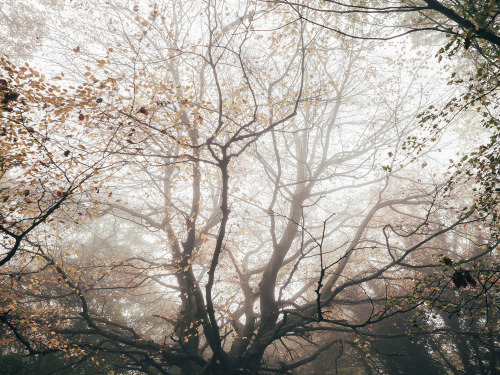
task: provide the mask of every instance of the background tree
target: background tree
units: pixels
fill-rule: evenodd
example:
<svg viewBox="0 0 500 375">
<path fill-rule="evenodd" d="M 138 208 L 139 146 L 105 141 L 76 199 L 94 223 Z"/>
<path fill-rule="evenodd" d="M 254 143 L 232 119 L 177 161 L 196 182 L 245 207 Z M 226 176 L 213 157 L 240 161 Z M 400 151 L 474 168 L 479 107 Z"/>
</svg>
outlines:
<svg viewBox="0 0 500 375">
<path fill-rule="evenodd" d="M 475 121 L 481 124 L 491 136 L 481 147 L 462 158 L 456 165 L 459 169 L 456 178 L 470 178 L 480 185 L 476 189 L 478 197 L 475 207 L 484 216 L 489 216 L 493 227 L 497 226 L 497 207 L 498 199 L 496 195 L 498 154 L 498 61 L 500 42 L 498 17 L 499 9 L 496 1 L 441 1 L 437 0 L 405 1 L 394 3 L 352 1 L 329 1 L 319 4 L 283 1 L 276 4 L 288 4 L 296 13 L 300 19 L 306 19 L 333 32 L 356 39 L 371 39 L 387 41 L 410 34 L 418 33 L 417 44 L 437 33 L 443 37 L 432 41 L 432 46 L 439 42 L 442 46 L 437 52 L 438 63 L 445 57 L 452 59 L 448 62 L 453 72 L 449 83 L 456 87 L 458 94 L 448 102 L 442 105 L 433 105 L 421 114 L 421 123 L 426 132 L 418 138 L 408 140 L 408 145 L 417 152 L 436 140 L 441 133 L 458 117 L 468 117 L 467 112 L 476 111 L 479 115 Z M 322 14 L 323 20 L 307 19 L 310 12 Z M 359 23 L 361 32 L 351 32 L 350 27 L 352 22 Z M 382 24 L 383 28 L 371 29 L 371 24 Z M 391 23 L 386 22 L 388 15 L 391 15 Z M 465 67 L 463 57 L 468 61 Z"/>
</svg>

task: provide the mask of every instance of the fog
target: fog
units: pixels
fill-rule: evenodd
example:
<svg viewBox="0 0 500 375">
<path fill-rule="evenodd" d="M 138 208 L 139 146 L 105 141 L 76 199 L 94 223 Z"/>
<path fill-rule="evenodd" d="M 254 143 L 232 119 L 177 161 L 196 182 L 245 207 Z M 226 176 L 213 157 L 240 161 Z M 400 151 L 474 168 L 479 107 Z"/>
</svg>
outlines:
<svg viewBox="0 0 500 375">
<path fill-rule="evenodd" d="M 400 2 L 380 8 L 377 2 L 347 3 L 236 1 L 25 1 L 0 5 L 0 17 L 8 30 L 1 33 L 0 133 L 0 371 L 6 374 L 445 374 L 494 374 L 498 372 L 498 238 L 496 173 L 497 155 L 497 7 L 486 2 L 466 9 L 475 28 L 456 21 L 466 5 L 446 1 Z"/>
</svg>

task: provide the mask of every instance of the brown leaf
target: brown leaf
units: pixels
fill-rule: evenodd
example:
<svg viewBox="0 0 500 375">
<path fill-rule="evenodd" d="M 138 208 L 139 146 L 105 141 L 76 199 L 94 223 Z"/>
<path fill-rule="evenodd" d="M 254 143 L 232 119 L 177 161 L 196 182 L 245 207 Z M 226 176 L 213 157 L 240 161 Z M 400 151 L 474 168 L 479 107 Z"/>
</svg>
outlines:
<svg viewBox="0 0 500 375">
<path fill-rule="evenodd" d="M 442 259 L 442 262 L 446 265 L 452 265 L 453 263 L 453 261 L 448 257 L 444 256 Z"/>
<path fill-rule="evenodd" d="M 18 93 L 14 92 L 8 92 L 4 94 L 4 97 L 1 103 L 4 104 L 8 104 L 10 101 L 14 101 L 18 99 L 19 95 Z"/>
<path fill-rule="evenodd" d="M 471 41 L 469 37 L 466 37 L 464 43 L 464 47 L 466 50 L 470 47 L 471 43 Z"/>
</svg>

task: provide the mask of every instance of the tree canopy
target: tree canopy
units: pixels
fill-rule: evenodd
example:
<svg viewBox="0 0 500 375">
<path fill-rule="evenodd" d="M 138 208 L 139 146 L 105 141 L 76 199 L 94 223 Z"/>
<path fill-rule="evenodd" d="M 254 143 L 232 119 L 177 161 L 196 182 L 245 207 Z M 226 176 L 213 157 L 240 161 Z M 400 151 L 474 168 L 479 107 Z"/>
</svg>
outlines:
<svg viewBox="0 0 500 375">
<path fill-rule="evenodd" d="M 47 30 L 45 43 L 19 55 L 2 57 L 0 69 L 0 241 L 0 368 L 4 373 L 69 374 L 345 374 L 498 373 L 498 286 L 497 93 L 498 23 L 496 2 L 421 1 L 383 2 L 193 1 L 177 0 L 131 3 L 123 1 L 88 1 L 75 4 L 41 3 L 40 24 Z"/>
</svg>

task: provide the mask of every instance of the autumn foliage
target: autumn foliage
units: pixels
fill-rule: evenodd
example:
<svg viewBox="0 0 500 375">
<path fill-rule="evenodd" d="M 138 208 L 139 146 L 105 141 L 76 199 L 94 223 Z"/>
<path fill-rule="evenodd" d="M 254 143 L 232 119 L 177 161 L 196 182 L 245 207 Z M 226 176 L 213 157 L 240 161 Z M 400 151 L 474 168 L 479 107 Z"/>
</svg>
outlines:
<svg viewBox="0 0 500 375">
<path fill-rule="evenodd" d="M 492 356 L 497 347 L 499 262 L 496 253 L 496 140 L 479 154 L 452 151 L 462 162 L 443 163 L 456 143 L 441 135 L 466 121 L 453 115 L 458 100 L 468 100 L 455 74 L 436 69 L 444 53 L 457 54 L 457 40 L 469 40 L 468 52 L 483 45 L 478 30 L 455 38 L 447 49 L 428 51 L 428 46 L 400 44 L 387 49 L 386 37 L 374 38 L 372 33 L 385 33 L 384 25 L 366 21 L 381 9 L 327 12 L 311 3 L 183 1 L 128 4 L 119 2 L 70 4 L 72 12 L 61 12 L 61 28 L 54 27 L 43 75 L 28 63 L 16 65 L 4 56 L 0 68 L 0 349 L 0 371 L 33 373 L 230 375 L 338 373 L 377 371 L 398 374 L 413 366 L 417 373 L 471 372 L 475 364 L 493 373 L 499 368 Z M 493 109 L 484 100 L 467 119 L 482 125 L 481 112 Z M 475 347 L 463 346 L 464 339 L 475 338 Z M 343 33 L 332 32 L 333 24 L 346 28 Z M 474 75 L 473 88 L 477 88 L 482 78 Z M 418 360 L 407 359 L 408 353 L 417 353 Z M 483 86 L 494 91 L 494 81 Z M 405 358 L 394 364 L 387 358 Z"/>
</svg>

